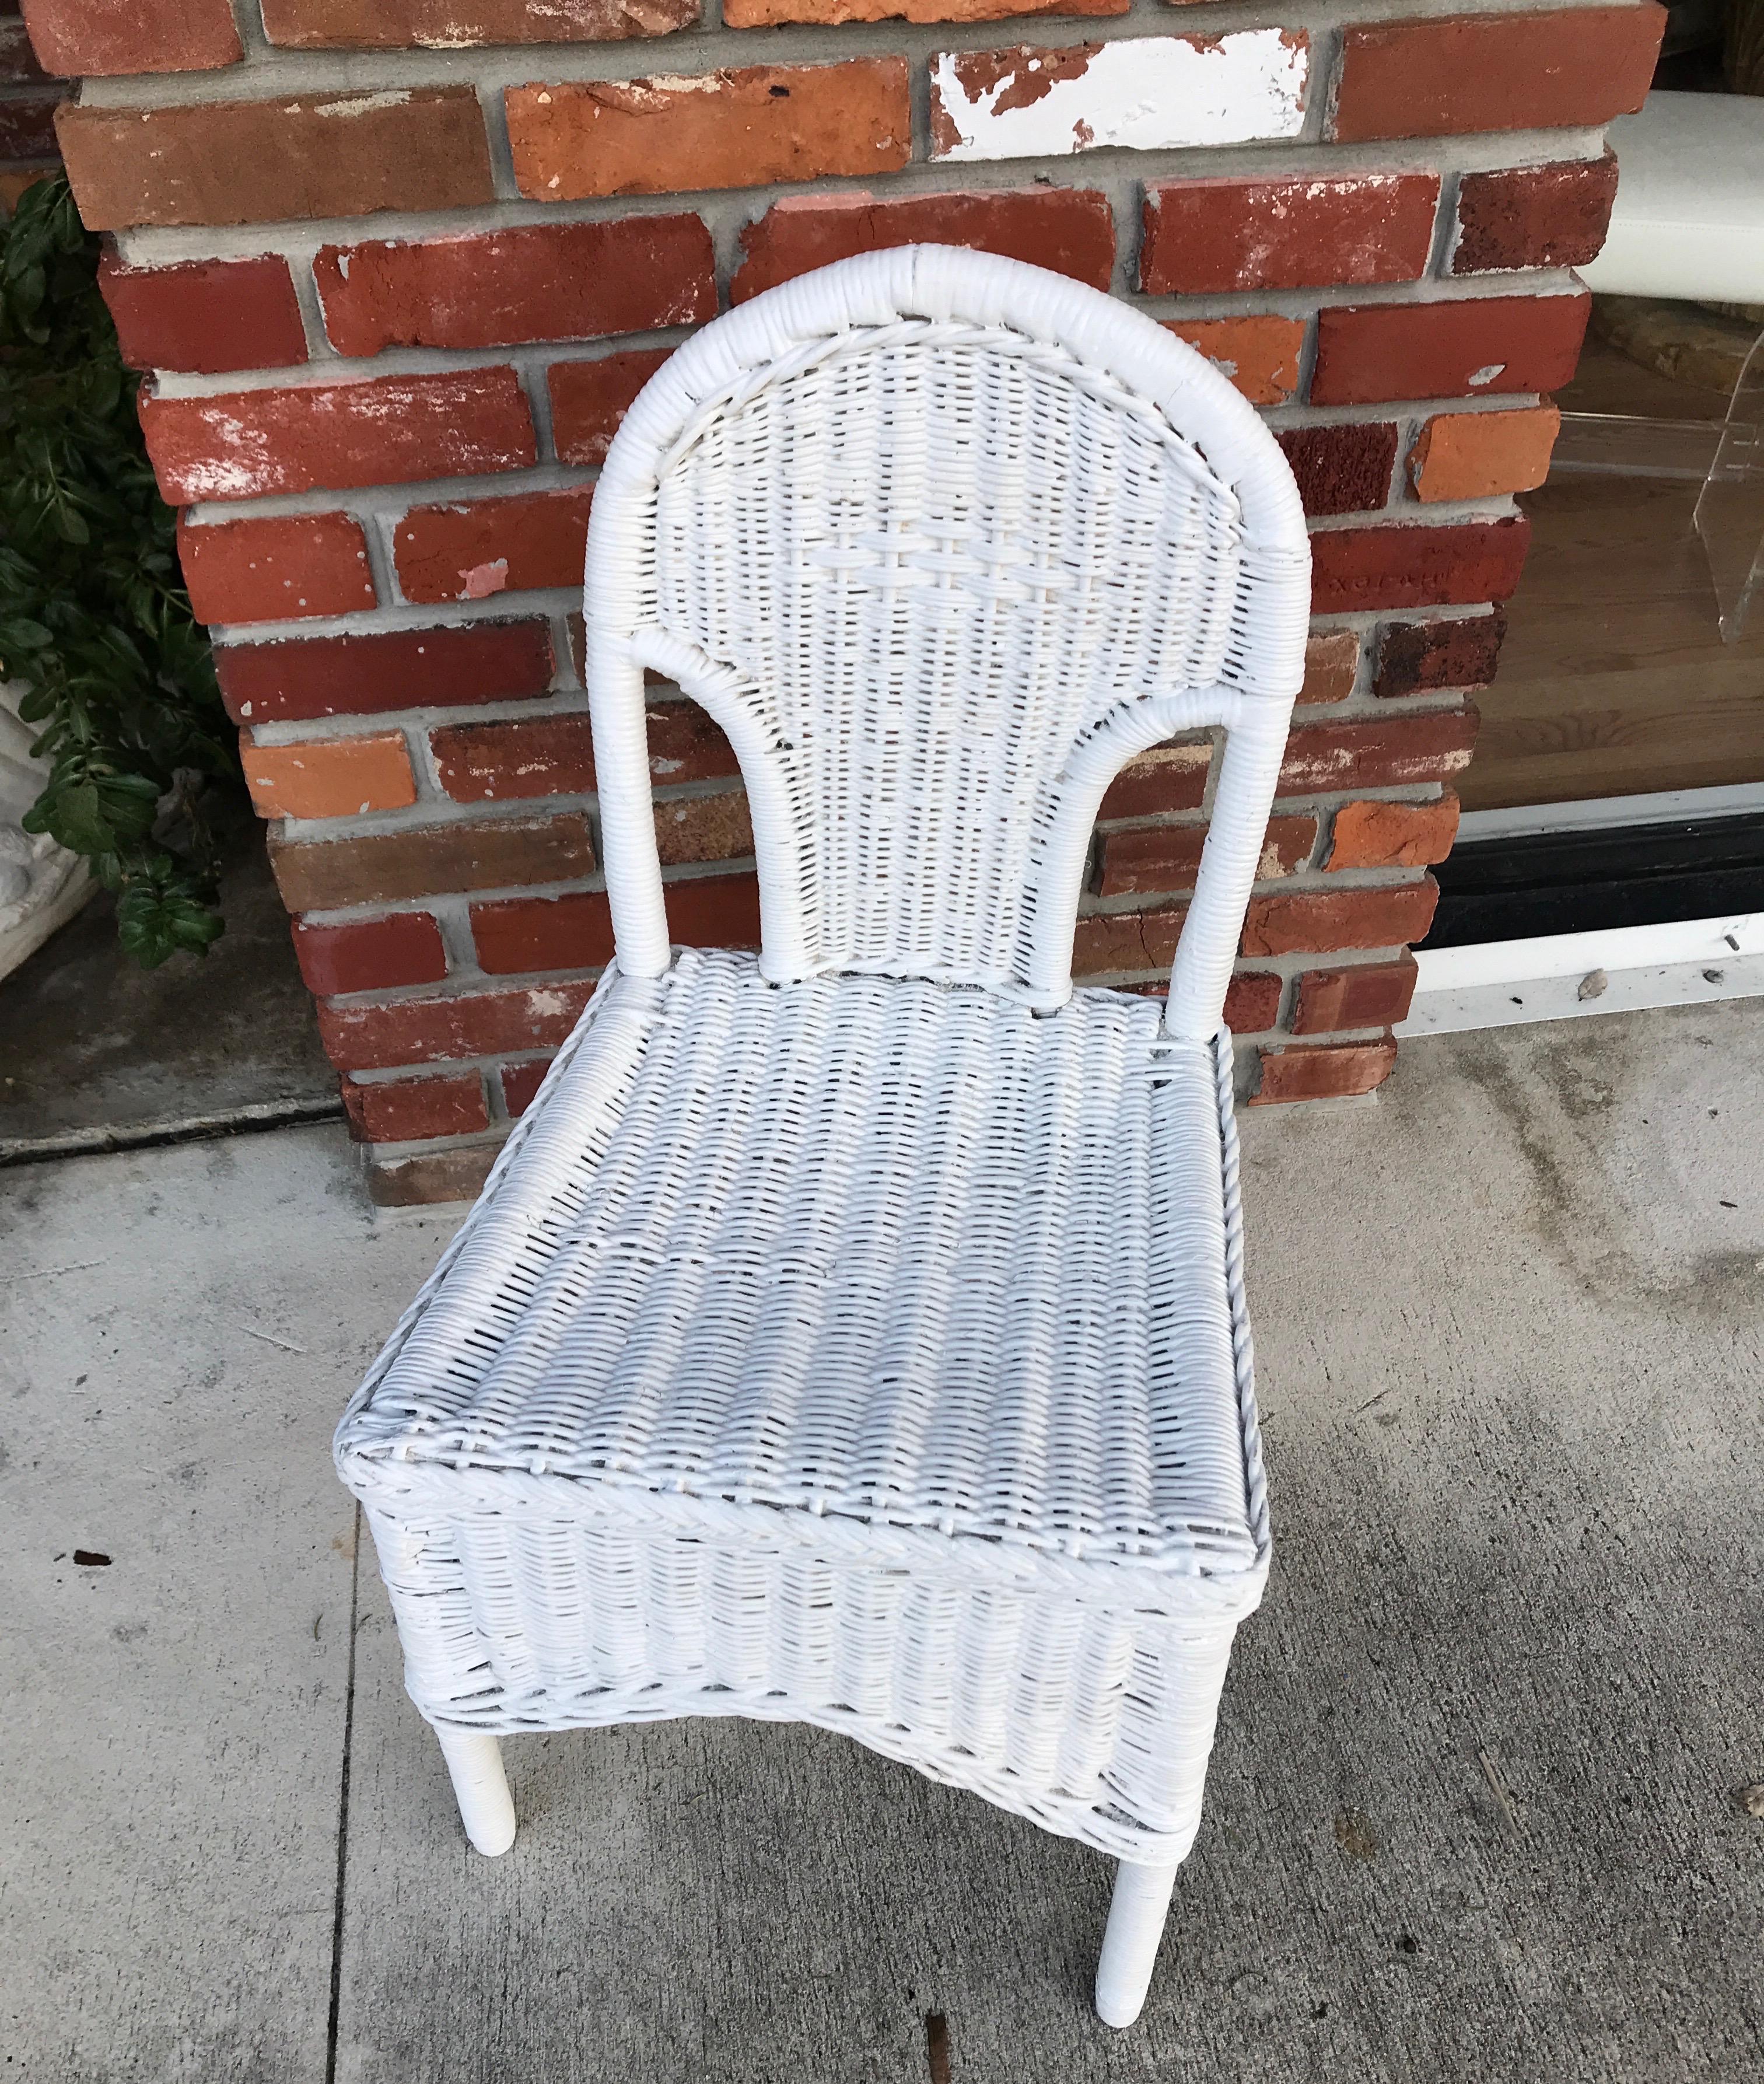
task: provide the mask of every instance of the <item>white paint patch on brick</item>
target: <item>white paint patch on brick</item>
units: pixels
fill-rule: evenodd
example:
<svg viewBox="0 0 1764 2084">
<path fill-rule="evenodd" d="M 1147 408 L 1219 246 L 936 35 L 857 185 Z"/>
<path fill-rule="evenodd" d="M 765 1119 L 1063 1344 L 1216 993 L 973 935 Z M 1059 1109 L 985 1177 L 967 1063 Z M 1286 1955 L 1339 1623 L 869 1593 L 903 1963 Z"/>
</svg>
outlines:
<svg viewBox="0 0 1764 2084">
<path fill-rule="evenodd" d="M 1299 135 L 1310 61 L 1307 42 L 1292 32 L 1271 28 L 1211 37 L 1130 39 L 1060 53 L 1032 50 L 938 54 L 933 63 L 934 157 L 954 162 L 1069 154 L 1105 146 L 1147 150 L 1211 146 Z"/>
</svg>

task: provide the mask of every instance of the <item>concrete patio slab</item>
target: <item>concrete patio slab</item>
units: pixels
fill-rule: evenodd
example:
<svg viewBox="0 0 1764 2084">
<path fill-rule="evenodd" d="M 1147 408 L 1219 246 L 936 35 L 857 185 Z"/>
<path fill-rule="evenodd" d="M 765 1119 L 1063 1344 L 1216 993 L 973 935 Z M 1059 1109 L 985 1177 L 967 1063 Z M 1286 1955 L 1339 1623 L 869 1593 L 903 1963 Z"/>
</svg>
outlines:
<svg viewBox="0 0 1764 2084">
<path fill-rule="evenodd" d="M 370 1230 L 338 1131 L 321 1128 L 0 1175 L 0 1196 L 37 1195 L 66 1264 L 121 1251 L 128 1264 L 55 1276 L 20 1341 L 35 1444 L 6 1471 L 0 1540 L 32 1571 L 78 1506 L 180 1524 L 184 1434 L 77 1431 L 61 1356 L 82 1341 L 82 1396 L 175 1382 L 184 1426 L 234 1433 L 206 1487 L 226 1531 L 192 1582 L 162 1569 L 158 1602 L 181 1617 L 147 1678 L 61 1654 L 47 1590 L 28 1619 L 37 1726 L 3 1739 L 36 1836 L 0 1901 L 25 1943 L 20 2060 L 34 2083 L 236 2076 L 356 2084 L 928 2079 L 926 2014 L 947 2018 L 952 2081 L 1120 2078 L 1737 2084 L 1764 2071 L 1764 1831 L 1730 1793 L 1764 1777 L 1764 1014 L 1737 1003 L 1414 1043 L 1374 1103 L 1251 1114 L 1245 1124 L 1253 1285 L 1278 1547 L 1266 1607 L 1241 1631 L 1199 1846 L 1179 1882 L 1164 1959 L 1141 2026 L 1114 2035 L 1088 2009 L 1108 1878 L 1103 1861 L 819 1732 L 712 1722 L 510 1741 L 521 1837 L 501 1862 L 467 1851 L 433 1741 L 400 1693 L 396 1639 L 368 1554 L 361 1569 L 346 1827 L 338 1839 L 340 1499 L 327 1489 L 329 1424 L 357 1370 L 437 1247 L 444 1225 Z M 157 1813 L 181 1749 L 202 1762 L 196 1802 Z M 308 1349 L 247 1355 L 246 1324 Z M 334 2048 L 324 2044 L 339 1901 Z"/>
</svg>

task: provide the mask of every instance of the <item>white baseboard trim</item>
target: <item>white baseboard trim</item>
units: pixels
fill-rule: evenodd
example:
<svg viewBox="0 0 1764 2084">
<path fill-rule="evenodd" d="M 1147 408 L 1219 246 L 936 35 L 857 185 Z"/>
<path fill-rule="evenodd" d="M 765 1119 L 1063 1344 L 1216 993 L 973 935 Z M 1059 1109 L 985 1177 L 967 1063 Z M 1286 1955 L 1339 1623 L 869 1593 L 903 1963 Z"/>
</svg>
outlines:
<svg viewBox="0 0 1764 2084">
<path fill-rule="evenodd" d="M 1561 832 L 1626 828 L 1764 811 L 1764 782 L 1750 783 L 1464 812 L 1460 820 L 1456 843 Z"/>
<path fill-rule="evenodd" d="M 1417 988 L 1408 1018 L 1394 1031 L 1402 1038 L 1764 994 L 1764 912 L 1704 919 L 1417 951 Z"/>
</svg>

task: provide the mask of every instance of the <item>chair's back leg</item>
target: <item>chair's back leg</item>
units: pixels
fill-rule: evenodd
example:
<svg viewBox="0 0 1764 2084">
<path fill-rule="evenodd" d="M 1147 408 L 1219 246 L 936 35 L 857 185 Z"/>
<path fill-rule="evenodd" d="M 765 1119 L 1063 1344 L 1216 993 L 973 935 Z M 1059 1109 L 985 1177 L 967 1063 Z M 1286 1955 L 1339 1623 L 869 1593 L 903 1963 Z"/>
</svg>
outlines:
<svg viewBox="0 0 1764 2084">
<path fill-rule="evenodd" d="M 514 1809 L 500 1756 L 499 1741 L 494 1735 L 437 1725 L 436 1731 L 448 1768 L 467 1836 L 476 1850 L 488 1856 L 499 1855 L 510 1849 L 517 1832 Z"/>
<path fill-rule="evenodd" d="M 1143 1865 L 1122 1861 L 1119 1865 L 1097 1973 L 1095 1996 L 1098 2013 L 1106 2023 L 1119 2028 L 1131 2026 L 1140 2014 L 1148 1990 L 1178 1870 L 1174 1866 Z"/>
</svg>

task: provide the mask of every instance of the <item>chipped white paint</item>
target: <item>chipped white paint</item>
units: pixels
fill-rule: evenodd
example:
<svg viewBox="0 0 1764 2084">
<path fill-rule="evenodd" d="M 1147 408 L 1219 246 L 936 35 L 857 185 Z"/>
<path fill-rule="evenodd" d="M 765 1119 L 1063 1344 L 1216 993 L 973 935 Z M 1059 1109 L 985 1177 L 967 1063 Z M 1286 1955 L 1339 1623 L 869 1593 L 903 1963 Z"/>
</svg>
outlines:
<svg viewBox="0 0 1764 2084">
<path fill-rule="evenodd" d="M 389 89 L 314 104 L 312 112 L 318 116 L 352 118 L 408 105 L 412 98 L 409 89 Z"/>
<path fill-rule="evenodd" d="M 1491 383 L 1504 372 L 1507 364 L 1502 362 L 1483 366 L 1470 375 L 1467 380 L 1472 388 L 1483 388 Z"/>
<path fill-rule="evenodd" d="M 1107 146 L 1149 150 L 1297 137 L 1302 127 L 1309 65 L 1309 46 L 1289 32 L 1271 28 L 1206 38 L 1164 37 L 1123 40 L 1092 48 L 1087 60 L 1059 78 L 1040 78 L 1047 60 L 1043 54 L 1025 53 L 1017 67 L 983 86 L 976 75 L 976 59 L 994 66 L 1008 53 L 939 53 L 933 63 L 934 107 L 955 133 L 956 142 L 936 147 L 933 156 L 954 162 L 1069 154 Z"/>
</svg>

